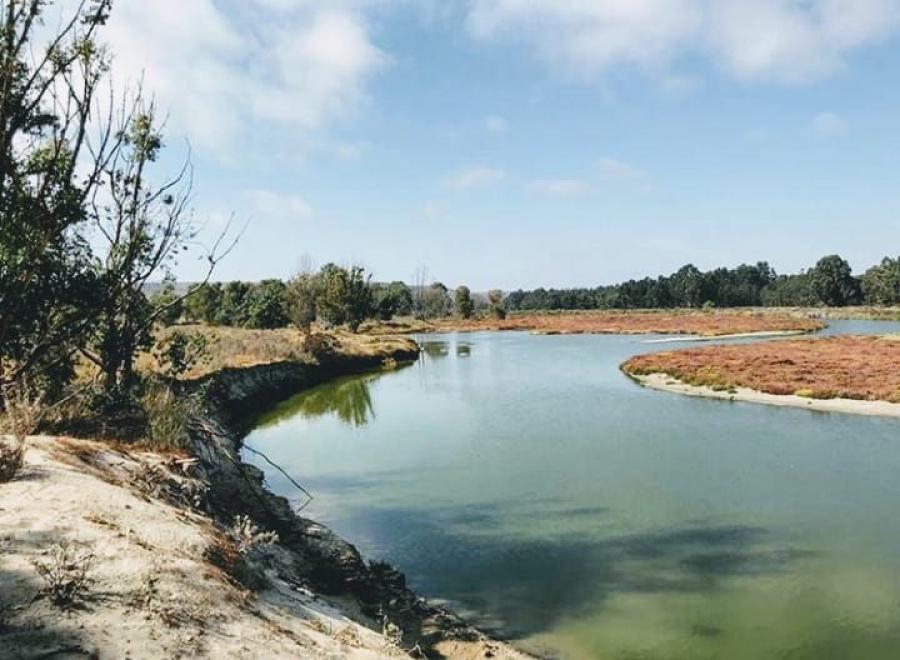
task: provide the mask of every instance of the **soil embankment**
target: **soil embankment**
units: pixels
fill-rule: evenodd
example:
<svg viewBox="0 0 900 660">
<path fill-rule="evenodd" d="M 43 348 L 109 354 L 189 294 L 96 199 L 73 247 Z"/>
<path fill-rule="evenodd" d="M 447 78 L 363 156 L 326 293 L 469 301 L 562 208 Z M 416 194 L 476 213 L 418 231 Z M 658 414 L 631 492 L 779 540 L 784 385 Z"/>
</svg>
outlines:
<svg viewBox="0 0 900 660">
<path fill-rule="evenodd" d="M 185 390 L 201 391 L 207 407 L 192 423 L 190 450 L 184 455 L 138 452 L 122 446 L 57 438 L 29 438 L 24 469 L 0 491 L 0 658 L 58 657 L 139 658 L 179 657 L 444 657 L 524 657 L 505 645 L 490 640 L 450 612 L 431 605 L 407 588 L 402 574 L 386 564 L 366 562 L 354 547 L 323 526 L 295 514 L 288 501 L 267 491 L 261 471 L 240 461 L 240 441 L 256 413 L 286 396 L 334 377 L 416 359 L 419 348 L 410 340 L 393 339 L 380 349 L 370 341 L 365 351 L 335 350 L 315 362 L 284 361 L 218 370 L 184 385 Z M 44 566 L 67 580 L 77 578 L 81 566 L 87 566 L 79 589 L 57 602 Z M 266 534 L 278 534 L 274 544 Z"/>
</svg>

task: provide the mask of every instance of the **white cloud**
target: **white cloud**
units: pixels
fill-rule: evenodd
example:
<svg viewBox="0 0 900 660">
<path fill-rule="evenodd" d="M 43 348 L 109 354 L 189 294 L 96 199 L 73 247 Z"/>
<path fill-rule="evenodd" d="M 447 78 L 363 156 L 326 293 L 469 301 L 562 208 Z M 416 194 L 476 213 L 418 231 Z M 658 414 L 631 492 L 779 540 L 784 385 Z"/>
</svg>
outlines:
<svg viewBox="0 0 900 660">
<path fill-rule="evenodd" d="M 447 209 L 443 204 L 429 200 L 423 207 L 423 214 L 426 220 L 434 221 L 443 220 L 447 217 Z"/>
<path fill-rule="evenodd" d="M 252 189 L 244 192 L 244 196 L 251 210 L 251 215 L 266 220 L 301 220 L 310 218 L 313 214 L 312 206 L 298 195 L 282 193 L 265 189 Z"/>
<path fill-rule="evenodd" d="M 831 112 L 823 112 L 814 117 L 813 122 L 813 129 L 820 135 L 828 137 L 832 137 L 845 134 L 847 130 L 847 124 L 841 117 Z"/>
<path fill-rule="evenodd" d="M 486 130 L 496 133 L 501 133 L 506 132 L 509 128 L 508 121 L 503 117 L 496 115 L 489 115 L 483 119 L 483 125 Z"/>
<path fill-rule="evenodd" d="M 504 38 L 523 41 L 533 48 L 549 63 L 560 66 L 567 75 L 592 79 L 623 65 L 665 75 L 680 57 L 701 54 L 709 58 L 715 66 L 736 78 L 794 83 L 815 80 L 838 70 L 852 50 L 877 43 L 896 33 L 900 27 L 900 0 L 607 0 L 599 3 L 585 0 L 472 0 L 468 17 L 469 31 L 478 38 L 489 40 Z"/>
<path fill-rule="evenodd" d="M 638 168 L 626 162 L 612 158 L 604 158 L 598 161 L 598 167 L 602 178 L 607 179 L 637 179 L 645 177 L 643 172 Z"/>
<path fill-rule="evenodd" d="M 534 181 L 528 186 L 532 191 L 547 195 L 568 198 L 575 197 L 586 194 L 590 191 L 590 186 L 587 182 L 577 179 L 543 179 Z"/>
<path fill-rule="evenodd" d="M 442 183 L 445 187 L 457 190 L 488 187 L 498 183 L 504 179 L 506 175 L 504 171 L 486 166 L 480 165 L 459 170 L 443 179 Z"/>
<path fill-rule="evenodd" d="M 273 125 L 298 142 L 311 142 L 313 134 L 335 121 L 352 116 L 368 102 L 366 84 L 388 61 L 388 56 L 372 43 L 365 18 L 351 2 L 318 3 L 265 0 L 216 2 L 212 0 L 155 0 L 117 3 L 104 35 L 115 55 L 113 71 L 119 85 L 144 75 L 146 89 L 154 93 L 161 108 L 169 114 L 169 129 L 186 134 L 198 146 L 221 153 L 241 149 L 262 125 Z"/>
</svg>

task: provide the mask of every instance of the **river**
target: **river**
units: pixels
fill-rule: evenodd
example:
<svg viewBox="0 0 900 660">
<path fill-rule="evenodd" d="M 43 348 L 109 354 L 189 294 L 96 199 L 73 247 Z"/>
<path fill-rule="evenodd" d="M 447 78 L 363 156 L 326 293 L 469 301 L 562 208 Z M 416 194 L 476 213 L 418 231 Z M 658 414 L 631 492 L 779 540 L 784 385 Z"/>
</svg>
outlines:
<svg viewBox="0 0 900 660">
<path fill-rule="evenodd" d="M 618 371 L 618 365 L 633 354 L 691 346 L 642 343 L 653 336 L 535 336 L 523 333 L 479 333 L 419 337 L 425 352 L 415 365 L 389 373 L 346 378 L 303 393 L 266 414 L 245 441 L 283 466 L 316 495 L 302 514 L 327 524 L 372 559 L 385 559 L 404 571 L 416 591 L 443 600 L 486 630 L 514 641 L 524 649 L 562 658 L 894 659 L 900 656 L 900 420 L 821 413 L 743 403 L 699 399 L 641 389 Z M 828 333 L 899 332 L 898 323 L 832 321 Z M 290 497 L 298 494 L 282 476 L 260 463 L 273 490 Z"/>
</svg>

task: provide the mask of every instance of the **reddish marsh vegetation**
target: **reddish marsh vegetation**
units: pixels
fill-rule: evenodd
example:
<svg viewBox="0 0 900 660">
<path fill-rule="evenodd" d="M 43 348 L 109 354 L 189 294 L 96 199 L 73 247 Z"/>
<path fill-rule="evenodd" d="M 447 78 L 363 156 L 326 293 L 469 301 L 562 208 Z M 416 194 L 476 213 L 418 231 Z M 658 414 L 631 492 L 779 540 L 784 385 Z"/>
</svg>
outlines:
<svg viewBox="0 0 900 660">
<path fill-rule="evenodd" d="M 637 356 L 622 364 L 623 371 L 636 376 L 663 373 L 687 383 L 721 390 L 742 387 L 773 394 L 795 394 L 816 398 L 844 398 L 864 400 L 879 400 L 900 403 L 900 338 L 844 336 L 821 339 L 786 340 L 736 345 L 720 345 Z"/>
<path fill-rule="evenodd" d="M 712 312 L 690 311 L 634 311 L 630 312 L 574 312 L 541 314 L 535 313 L 514 314 L 503 320 L 491 319 L 465 320 L 458 319 L 434 321 L 434 329 L 467 331 L 490 330 L 522 330 L 550 334 L 679 334 L 706 336 L 783 331 L 813 332 L 822 328 L 822 322 L 805 317 L 755 312 L 716 311 Z"/>
</svg>

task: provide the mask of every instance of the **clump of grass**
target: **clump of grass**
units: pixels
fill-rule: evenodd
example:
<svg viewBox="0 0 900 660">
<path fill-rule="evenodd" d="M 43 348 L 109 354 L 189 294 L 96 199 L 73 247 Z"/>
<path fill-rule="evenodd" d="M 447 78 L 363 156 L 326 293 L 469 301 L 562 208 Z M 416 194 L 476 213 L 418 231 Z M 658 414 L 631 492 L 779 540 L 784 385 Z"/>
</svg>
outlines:
<svg viewBox="0 0 900 660">
<path fill-rule="evenodd" d="M 187 447 L 189 443 L 188 428 L 190 418 L 195 408 L 193 400 L 189 397 L 177 396 L 166 384 L 158 382 L 152 382 L 147 385 L 146 391 L 140 399 L 141 406 L 147 417 L 147 424 L 152 447 L 159 449 L 182 449 Z"/>
<path fill-rule="evenodd" d="M 63 609 L 70 609 L 76 607 L 85 599 L 92 581 L 89 575 L 95 557 L 93 553 L 86 551 L 80 552 L 69 542 L 60 542 L 49 551 L 49 556 L 46 561 L 34 560 L 34 566 L 45 584 L 40 594 L 46 596 L 52 604 Z"/>
<path fill-rule="evenodd" d="M 248 589 L 255 591 L 263 590 L 268 584 L 262 564 L 266 549 L 278 542 L 279 538 L 276 532 L 263 530 L 257 526 L 253 520 L 247 516 L 236 516 L 233 521 L 206 551 L 206 558 Z"/>
</svg>

